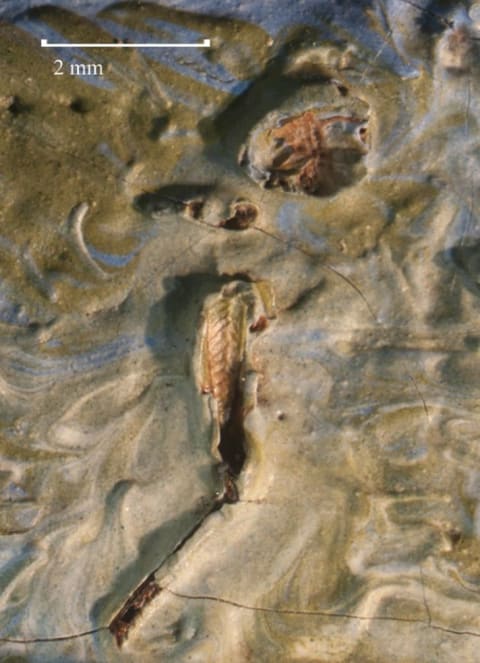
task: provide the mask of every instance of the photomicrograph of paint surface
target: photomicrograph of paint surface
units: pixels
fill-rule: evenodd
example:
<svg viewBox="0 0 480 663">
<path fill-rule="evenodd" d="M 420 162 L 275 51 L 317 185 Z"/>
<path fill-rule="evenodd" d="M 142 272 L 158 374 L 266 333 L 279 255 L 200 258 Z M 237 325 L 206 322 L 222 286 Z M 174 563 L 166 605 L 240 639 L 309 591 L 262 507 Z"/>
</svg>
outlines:
<svg viewBox="0 0 480 663">
<path fill-rule="evenodd" d="M 480 638 L 480 200 L 480 2 L 430 0 L 326 0 L 226 3 L 204 0 L 152 2 L 6 2 L 0 8 L 0 660 L 11 663 L 194 662 L 446 663 L 478 661 Z"/>
</svg>

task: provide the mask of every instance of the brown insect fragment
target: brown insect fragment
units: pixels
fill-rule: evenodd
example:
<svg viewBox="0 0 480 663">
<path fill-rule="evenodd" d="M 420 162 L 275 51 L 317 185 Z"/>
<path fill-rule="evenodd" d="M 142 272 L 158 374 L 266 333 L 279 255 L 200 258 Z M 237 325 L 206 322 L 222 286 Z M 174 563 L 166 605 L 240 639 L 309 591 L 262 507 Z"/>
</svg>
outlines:
<svg viewBox="0 0 480 663">
<path fill-rule="evenodd" d="M 124 605 L 111 622 L 109 626 L 109 631 L 115 636 L 118 647 L 121 647 L 123 643 L 128 637 L 129 630 L 134 623 L 146 604 L 148 604 L 161 590 L 155 579 L 153 572 L 142 583 L 127 600 Z"/>
<path fill-rule="evenodd" d="M 277 119 L 264 129 L 253 132 L 247 152 L 247 160 L 251 176 L 268 187 L 280 187 L 286 191 L 299 192 L 320 196 L 333 194 L 341 188 L 354 182 L 360 173 L 356 166 L 367 152 L 365 121 L 354 116 L 340 115 L 325 117 L 316 109 L 309 109 L 298 115 Z"/>
<path fill-rule="evenodd" d="M 237 293 L 234 283 L 223 288 L 221 292 L 204 311 L 204 327 L 202 345 L 202 383 L 201 388 L 203 393 L 211 393 L 217 404 L 217 416 L 220 427 L 224 425 L 229 418 L 231 406 L 236 392 L 244 355 L 246 319 L 248 310 L 247 302 L 241 293 Z"/>
<path fill-rule="evenodd" d="M 185 202 L 185 213 L 191 218 L 195 219 L 199 219 L 205 203 L 205 201 L 201 199 L 197 199 L 193 200 Z"/>
<path fill-rule="evenodd" d="M 233 207 L 233 211 L 232 216 L 221 222 L 220 226 L 229 230 L 244 230 L 250 227 L 255 220 L 258 212 L 256 206 L 245 201 L 238 201 Z"/>
<path fill-rule="evenodd" d="M 249 330 L 252 332 L 260 332 L 264 330 L 267 326 L 268 322 L 267 318 L 263 315 L 260 315 L 255 322 L 250 325 Z"/>
</svg>

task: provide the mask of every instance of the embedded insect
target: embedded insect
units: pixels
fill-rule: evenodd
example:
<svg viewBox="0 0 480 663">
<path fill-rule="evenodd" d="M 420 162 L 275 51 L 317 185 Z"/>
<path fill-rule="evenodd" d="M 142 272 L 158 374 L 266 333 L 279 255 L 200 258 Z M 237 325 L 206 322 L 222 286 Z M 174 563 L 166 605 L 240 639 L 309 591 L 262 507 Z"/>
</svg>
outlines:
<svg viewBox="0 0 480 663">
<path fill-rule="evenodd" d="M 367 152 L 367 136 L 366 121 L 357 117 L 339 114 L 325 117 L 319 109 L 309 109 L 298 115 L 280 118 L 274 113 L 267 117 L 251 135 L 247 148 L 241 158 L 241 163 L 246 163 L 252 178 L 262 183 L 266 187 L 280 187 L 286 191 L 299 192 L 321 196 L 333 194 L 341 188 L 351 184 L 365 172 L 360 161 Z"/>
<path fill-rule="evenodd" d="M 252 291 L 249 285 L 241 282 L 233 282 L 223 287 L 220 293 L 212 298 L 207 304 L 204 311 L 204 321 L 201 348 L 201 389 L 203 393 L 210 393 L 216 402 L 217 418 L 220 428 L 227 422 L 238 385 L 244 357 L 247 317 L 252 306 Z"/>
</svg>

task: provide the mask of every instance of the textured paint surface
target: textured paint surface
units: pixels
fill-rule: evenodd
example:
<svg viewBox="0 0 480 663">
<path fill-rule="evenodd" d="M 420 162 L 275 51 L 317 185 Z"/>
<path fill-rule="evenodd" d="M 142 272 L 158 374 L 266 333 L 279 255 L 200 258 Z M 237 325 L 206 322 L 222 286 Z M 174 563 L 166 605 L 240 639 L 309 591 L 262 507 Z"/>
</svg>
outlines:
<svg viewBox="0 0 480 663">
<path fill-rule="evenodd" d="M 25 663 L 293 661 L 331 663 L 446 663 L 478 661 L 480 568 L 479 374 L 480 250 L 479 207 L 480 3 L 395 0 L 215 3 L 205 0 L 174 0 L 164 3 L 18 3 L 2 2 L 0 32 L 0 579 L 0 660 Z M 40 49 L 41 36 L 57 41 L 213 41 L 211 50 Z M 102 63 L 103 77 L 54 76 L 56 58 L 68 64 Z"/>
</svg>

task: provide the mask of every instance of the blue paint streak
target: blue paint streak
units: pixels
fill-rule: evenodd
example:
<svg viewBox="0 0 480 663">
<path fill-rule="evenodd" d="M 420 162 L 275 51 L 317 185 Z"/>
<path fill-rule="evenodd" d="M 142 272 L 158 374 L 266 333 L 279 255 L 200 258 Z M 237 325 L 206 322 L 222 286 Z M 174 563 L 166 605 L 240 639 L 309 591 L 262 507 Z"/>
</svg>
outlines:
<svg viewBox="0 0 480 663">
<path fill-rule="evenodd" d="M 68 69 L 69 64 L 80 64 L 97 63 L 102 64 L 105 71 L 106 63 L 93 60 L 85 51 L 77 47 L 71 47 L 67 48 L 53 48 L 45 49 L 46 52 L 50 52 L 52 59 L 52 76 L 54 76 L 54 60 L 58 58 L 64 62 L 63 73 L 64 76 L 70 76 Z M 46 24 L 38 20 L 33 21 L 26 18 L 22 18 L 16 21 L 16 25 L 22 29 L 37 37 L 40 43 L 40 38 L 46 38 L 49 42 L 56 43 L 68 43 L 69 39 Z M 102 89 L 112 89 L 116 86 L 109 80 L 104 76 L 86 75 L 81 75 L 76 77 L 89 84 Z"/>
</svg>

